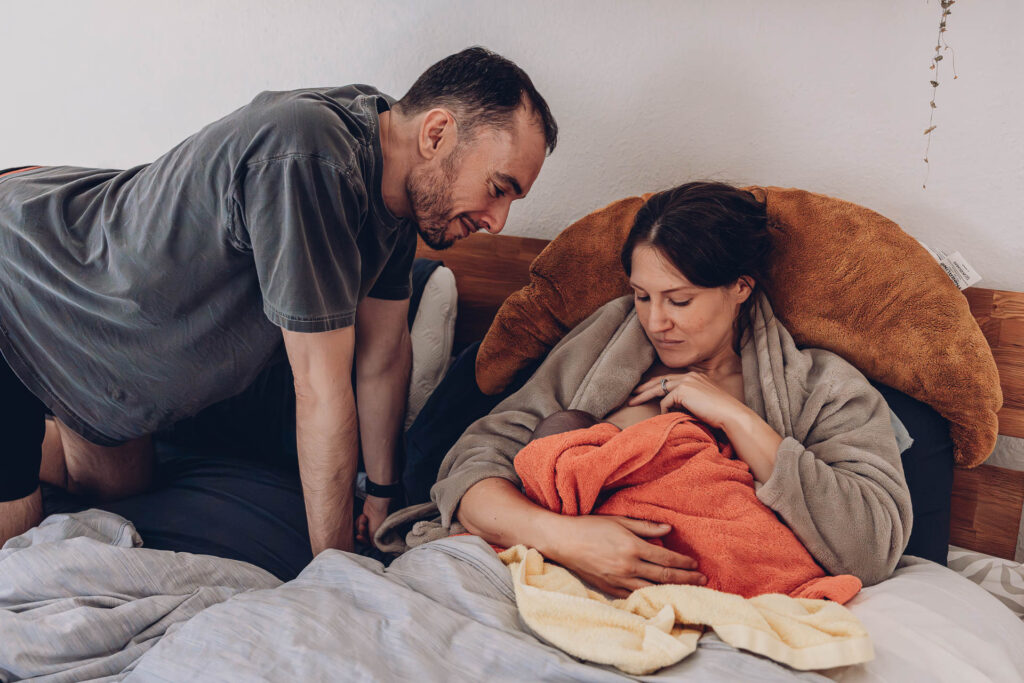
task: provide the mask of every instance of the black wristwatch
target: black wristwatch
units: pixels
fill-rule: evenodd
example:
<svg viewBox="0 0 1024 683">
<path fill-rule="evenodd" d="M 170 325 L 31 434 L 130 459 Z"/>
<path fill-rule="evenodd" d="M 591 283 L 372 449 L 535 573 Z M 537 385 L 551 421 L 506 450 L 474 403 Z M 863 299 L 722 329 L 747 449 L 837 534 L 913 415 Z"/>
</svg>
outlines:
<svg viewBox="0 0 1024 683">
<path fill-rule="evenodd" d="M 383 485 L 375 483 L 367 477 L 365 480 L 365 490 L 367 495 L 382 498 L 392 498 L 397 497 L 401 490 L 401 484 L 397 482 L 387 485 Z"/>
</svg>

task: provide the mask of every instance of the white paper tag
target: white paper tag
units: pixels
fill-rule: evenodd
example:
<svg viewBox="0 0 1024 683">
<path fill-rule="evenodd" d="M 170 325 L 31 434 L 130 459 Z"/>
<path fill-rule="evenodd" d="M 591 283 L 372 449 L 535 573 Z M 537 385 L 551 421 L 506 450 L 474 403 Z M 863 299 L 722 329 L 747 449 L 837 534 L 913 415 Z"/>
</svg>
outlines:
<svg viewBox="0 0 1024 683">
<path fill-rule="evenodd" d="M 918 242 L 931 254 L 959 289 L 963 290 L 980 281 L 981 277 L 959 252 L 948 253 L 940 249 L 934 250 L 923 243 Z"/>
</svg>

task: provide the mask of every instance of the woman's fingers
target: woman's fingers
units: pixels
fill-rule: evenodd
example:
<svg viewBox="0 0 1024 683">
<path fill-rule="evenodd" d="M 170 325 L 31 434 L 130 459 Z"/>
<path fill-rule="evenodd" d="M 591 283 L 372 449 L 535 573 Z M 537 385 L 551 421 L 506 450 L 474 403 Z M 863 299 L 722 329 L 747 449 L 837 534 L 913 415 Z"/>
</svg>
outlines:
<svg viewBox="0 0 1024 683">
<path fill-rule="evenodd" d="M 616 521 L 628 530 L 637 535 L 643 537 L 658 537 L 663 536 L 671 530 L 671 526 L 667 524 L 651 522 L 651 521 L 616 516 Z"/>
<path fill-rule="evenodd" d="M 689 556 L 676 552 L 664 547 L 654 545 L 649 543 L 645 543 L 640 552 L 639 557 L 646 562 L 666 567 L 687 570 L 695 570 L 699 567 L 695 559 Z"/>
<path fill-rule="evenodd" d="M 707 581 L 706 577 L 700 572 L 675 568 L 647 562 L 640 562 L 637 567 L 636 576 L 656 584 L 672 584 L 705 585 Z"/>
<path fill-rule="evenodd" d="M 644 404 L 656 398 L 664 395 L 659 386 L 658 388 L 646 390 L 640 393 L 635 394 L 626 404 L 631 406 Z"/>
<path fill-rule="evenodd" d="M 677 397 L 673 394 L 669 394 L 662 398 L 659 403 L 660 411 L 663 414 L 681 406 L 682 405 Z"/>
<path fill-rule="evenodd" d="M 638 589 L 655 585 L 655 583 L 636 577 L 611 577 L 609 582 L 617 592 L 613 593 L 616 597 L 625 598 L 633 591 Z"/>
</svg>

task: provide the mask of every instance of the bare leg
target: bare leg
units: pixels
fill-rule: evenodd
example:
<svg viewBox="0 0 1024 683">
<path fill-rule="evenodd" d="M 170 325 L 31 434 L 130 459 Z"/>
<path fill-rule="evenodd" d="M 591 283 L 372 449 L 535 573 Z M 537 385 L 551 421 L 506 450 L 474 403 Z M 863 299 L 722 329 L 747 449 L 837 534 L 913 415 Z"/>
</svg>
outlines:
<svg viewBox="0 0 1024 683">
<path fill-rule="evenodd" d="M 34 492 L 27 497 L 7 502 L 0 502 L 0 546 L 8 540 L 23 533 L 38 524 L 42 519 L 42 506 L 40 489 L 36 488 Z"/>
<path fill-rule="evenodd" d="M 60 436 L 60 432 L 55 419 L 49 418 L 45 422 L 45 434 L 42 445 L 42 457 L 40 471 L 40 480 L 47 483 L 64 489 L 68 488 L 66 460 Z"/>
<path fill-rule="evenodd" d="M 101 501 L 115 499 L 142 492 L 150 486 L 152 480 L 155 460 L 151 437 L 142 437 L 114 447 L 104 447 L 91 443 L 57 420 L 60 442 L 65 457 L 67 489 L 73 493 L 93 497 Z"/>
</svg>

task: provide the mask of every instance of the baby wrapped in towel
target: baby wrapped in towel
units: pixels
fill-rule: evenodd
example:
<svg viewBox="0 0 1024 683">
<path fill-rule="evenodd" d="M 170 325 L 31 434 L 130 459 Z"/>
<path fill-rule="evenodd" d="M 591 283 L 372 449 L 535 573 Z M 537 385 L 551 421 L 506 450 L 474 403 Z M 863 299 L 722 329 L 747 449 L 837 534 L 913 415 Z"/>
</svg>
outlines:
<svg viewBox="0 0 1024 683">
<path fill-rule="evenodd" d="M 536 427 L 533 440 L 516 455 L 514 464 L 527 496 L 538 504 L 564 515 L 608 514 L 670 524 L 673 530 L 661 539 L 667 548 L 694 558 L 707 579 L 706 587 L 747 597 L 777 592 L 800 598 L 826 598 L 843 604 L 858 592 L 862 584 L 854 575 L 827 576 L 790 529 L 756 497 L 753 478 L 746 463 L 734 457 L 725 436 L 685 413 L 672 412 L 643 419 L 644 414 L 612 415 L 603 423 L 588 413 L 572 410 L 551 414 Z"/>
</svg>

